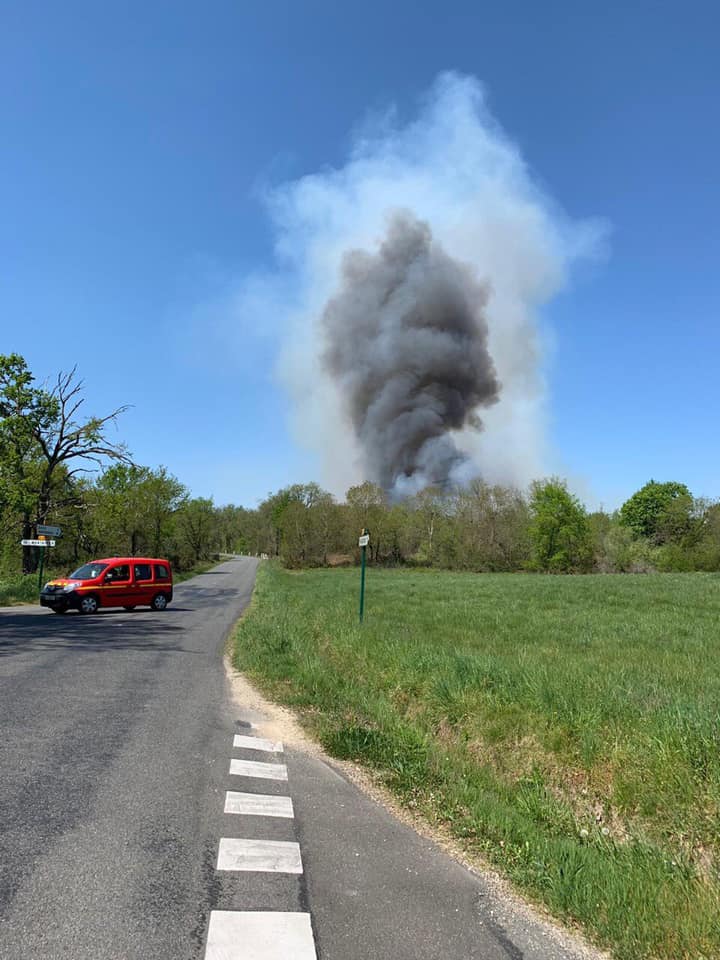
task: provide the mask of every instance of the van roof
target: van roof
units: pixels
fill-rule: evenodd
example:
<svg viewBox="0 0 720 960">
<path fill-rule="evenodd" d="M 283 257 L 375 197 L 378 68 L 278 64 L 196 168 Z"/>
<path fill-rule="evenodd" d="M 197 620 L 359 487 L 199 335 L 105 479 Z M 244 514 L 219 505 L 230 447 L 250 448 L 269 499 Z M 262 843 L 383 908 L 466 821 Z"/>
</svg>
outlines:
<svg viewBox="0 0 720 960">
<path fill-rule="evenodd" d="M 90 560 L 86 562 L 93 563 L 161 563 L 170 566 L 168 559 L 156 558 L 136 557 L 114 557 Z"/>
</svg>

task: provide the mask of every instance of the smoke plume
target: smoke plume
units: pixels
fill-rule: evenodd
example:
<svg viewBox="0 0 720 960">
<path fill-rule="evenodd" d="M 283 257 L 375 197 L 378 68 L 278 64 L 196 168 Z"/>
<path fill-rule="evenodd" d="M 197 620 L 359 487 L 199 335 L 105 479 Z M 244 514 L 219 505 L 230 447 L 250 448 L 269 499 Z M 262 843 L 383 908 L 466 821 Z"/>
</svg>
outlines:
<svg viewBox="0 0 720 960">
<path fill-rule="evenodd" d="M 364 456 L 368 477 L 391 491 L 400 478 L 422 477 L 424 482 L 447 485 L 452 471 L 464 458 L 449 434 L 466 426 L 480 427 L 477 409 L 497 402 L 499 386 L 487 345 L 487 324 L 483 313 L 488 295 L 468 267 L 452 259 L 433 241 L 429 226 L 406 212 L 394 214 L 377 255 L 356 249 L 345 254 L 341 265 L 342 283 L 339 293 L 330 300 L 323 314 L 321 330 L 327 340 L 323 363 L 336 381 Z"/>
<path fill-rule="evenodd" d="M 446 74 L 439 77 L 413 121 L 401 124 L 392 112 L 363 127 L 345 163 L 276 187 L 266 197 L 276 232 L 276 269 L 250 278 L 234 304 L 250 330 L 266 329 L 282 343 L 278 376 L 289 394 L 295 437 L 318 458 L 306 469 L 337 495 L 364 479 L 374 478 L 386 488 L 409 489 L 435 481 L 461 481 L 479 472 L 489 481 L 523 484 L 555 467 L 546 445 L 545 370 L 550 335 L 540 321 L 541 308 L 564 285 L 570 263 L 595 251 L 601 231 L 596 223 L 572 223 L 535 183 L 520 154 L 488 110 L 482 88 L 474 78 Z"/>
</svg>

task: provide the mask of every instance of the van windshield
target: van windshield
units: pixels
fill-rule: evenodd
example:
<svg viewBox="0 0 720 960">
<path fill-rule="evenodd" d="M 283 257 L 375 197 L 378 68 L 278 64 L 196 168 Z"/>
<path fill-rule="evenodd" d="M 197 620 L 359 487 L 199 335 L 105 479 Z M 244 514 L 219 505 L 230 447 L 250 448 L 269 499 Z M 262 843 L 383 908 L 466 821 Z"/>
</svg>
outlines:
<svg viewBox="0 0 720 960">
<path fill-rule="evenodd" d="M 104 563 L 91 562 L 85 564 L 69 575 L 69 579 L 95 579 L 107 568 L 108 564 Z"/>
</svg>

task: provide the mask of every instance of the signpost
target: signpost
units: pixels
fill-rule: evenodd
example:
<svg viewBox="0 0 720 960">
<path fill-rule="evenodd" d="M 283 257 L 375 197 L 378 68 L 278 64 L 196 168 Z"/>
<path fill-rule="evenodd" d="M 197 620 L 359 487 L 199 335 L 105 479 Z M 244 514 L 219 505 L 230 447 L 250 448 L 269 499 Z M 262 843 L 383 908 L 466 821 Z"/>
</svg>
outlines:
<svg viewBox="0 0 720 960">
<path fill-rule="evenodd" d="M 363 622 L 364 614 L 365 583 L 366 565 L 366 552 L 370 537 L 369 531 L 364 527 L 358 540 L 361 551 L 361 579 L 360 594 L 359 617 L 360 624 Z"/>
<path fill-rule="evenodd" d="M 49 537 L 60 537 L 62 533 L 61 527 L 37 524 L 37 539 L 23 539 L 20 541 L 22 546 L 29 546 L 45 548 L 50 547 L 54 547 L 56 543 L 55 539 L 49 539 Z M 41 550 L 39 562 L 38 575 L 38 588 L 42 589 L 42 580 L 45 555 L 45 551 Z"/>
</svg>

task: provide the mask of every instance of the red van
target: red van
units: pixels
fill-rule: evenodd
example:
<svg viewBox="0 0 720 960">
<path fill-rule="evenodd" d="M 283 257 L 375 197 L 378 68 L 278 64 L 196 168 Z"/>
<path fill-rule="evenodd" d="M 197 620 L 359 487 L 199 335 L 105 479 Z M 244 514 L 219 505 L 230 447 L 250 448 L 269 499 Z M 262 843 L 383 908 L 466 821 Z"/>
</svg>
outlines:
<svg viewBox="0 0 720 960">
<path fill-rule="evenodd" d="M 47 583 L 40 593 L 40 604 L 60 614 L 74 608 L 84 614 L 93 614 L 101 607 L 123 607 L 130 611 L 137 606 L 146 605 L 157 611 L 164 610 L 173 597 L 173 581 L 170 563 L 166 559 L 131 557 L 117 557 L 87 562 L 65 578 L 53 580 Z"/>
</svg>

